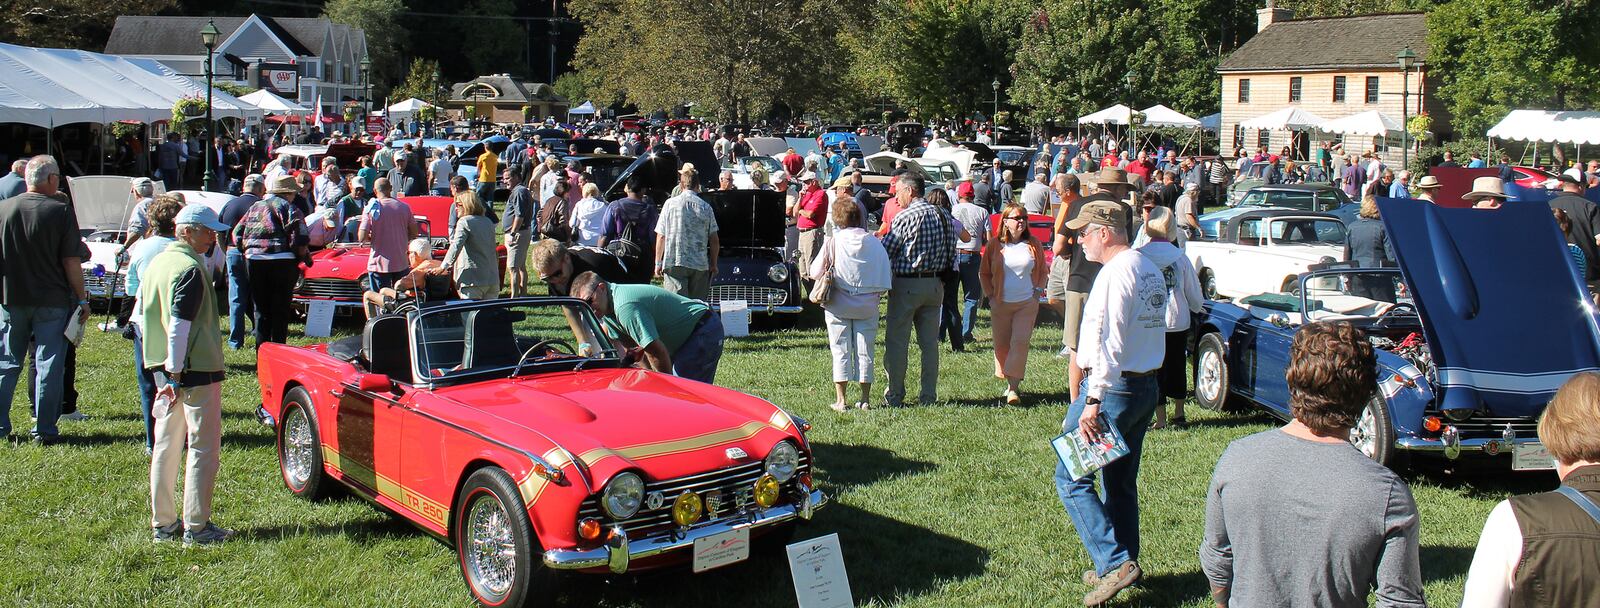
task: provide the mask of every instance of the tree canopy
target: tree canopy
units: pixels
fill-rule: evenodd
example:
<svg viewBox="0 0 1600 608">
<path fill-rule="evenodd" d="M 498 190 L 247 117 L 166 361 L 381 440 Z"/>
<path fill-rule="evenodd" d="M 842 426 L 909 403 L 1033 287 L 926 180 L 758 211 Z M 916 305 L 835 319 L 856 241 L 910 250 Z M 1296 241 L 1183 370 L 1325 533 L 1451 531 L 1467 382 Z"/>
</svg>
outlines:
<svg viewBox="0 0 1600 608">
<path fill-rule="evenodd" d="M 1513 109 L 1590 109 L 1600 102 L 1600 42 L 1600 4 L 1591 0 L 1556 2 L 1541 0 L 1453 0 L 1434 9 L 1429 16 L 1430 72 L 1440 77 L 1439 95 L 1450 113 L 1455 132 L 1466 135 L 1481 135 Z"/>
</svg>

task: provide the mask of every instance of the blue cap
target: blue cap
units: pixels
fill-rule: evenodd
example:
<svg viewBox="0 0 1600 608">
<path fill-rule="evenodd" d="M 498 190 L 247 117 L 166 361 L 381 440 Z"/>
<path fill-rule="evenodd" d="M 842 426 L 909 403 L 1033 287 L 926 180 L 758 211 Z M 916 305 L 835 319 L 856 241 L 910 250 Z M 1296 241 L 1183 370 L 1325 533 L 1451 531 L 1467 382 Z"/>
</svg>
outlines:
<svg viewBox="0 0 1600 608">
<path fill-rule="evenodd" d="M 184 206 L 176 216 L 174 223 L 178 225 L 188 224 L 204 226 L 213 230 L 220 231 L 228 230 L 229 226 L 221 222 L 216 212 L 205 205 L 196 203 Z"/>
</svg>

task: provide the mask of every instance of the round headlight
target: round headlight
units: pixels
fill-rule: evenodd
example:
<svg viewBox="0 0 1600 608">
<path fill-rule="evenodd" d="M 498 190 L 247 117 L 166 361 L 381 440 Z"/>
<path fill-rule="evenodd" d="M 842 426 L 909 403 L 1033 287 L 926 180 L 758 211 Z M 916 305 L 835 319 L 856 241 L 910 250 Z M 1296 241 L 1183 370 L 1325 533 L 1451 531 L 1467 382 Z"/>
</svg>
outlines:
<svg viewBox="0 0 1600 608">
<path fill-rule="evenodd" d="M 1466 422 L 1477 412 L 1473 409 L 1462 408 L 1464 409 L 1446 409 L 1441 411 L 1445 417 L 1453 422 Z"/>
<path fill-rule="evenodd" d="M 789 277 L 789 271 L 787 265 L 782 263 L 777 263 L 769 267 L 767 275 L 770 280 L 781 283 L 786 281 Z"/>
<path fill-rule="evenodd" d="M 674 522 L 682 527 L 690 526 L 699 520 L 703 512 L 703 501 L 697 493 L 690 491 L 686 491 L 673 501 L 672 514 Z"/>
<path fill-rule="evenodd" d="M 643 500 L 644 492 L 644 484 L 638 475 L 630 472 L 623 472 L 614 477 L 603 491 L 601 503 L 607 515 L 614 519 L 626 519 L 636 514 Z"/>
<path fill-rule="evenodd" d="M 786 440 L 775 445 L 766 458 L 764 464 L 765 471 L 780 483 L 789 481 L 797 471 L 799 463 L 799 457 L 798 448 L 792 443 Z"/>
<path fill-rule="evenodd" d="M 781 494 L 781 488 L 779 482 L 771 475 L 762 475 L 755 483 L 753 487 L 753 494 L 755 502 L 762 508 L 769 508 L 776 504 Z"/>
</svg>

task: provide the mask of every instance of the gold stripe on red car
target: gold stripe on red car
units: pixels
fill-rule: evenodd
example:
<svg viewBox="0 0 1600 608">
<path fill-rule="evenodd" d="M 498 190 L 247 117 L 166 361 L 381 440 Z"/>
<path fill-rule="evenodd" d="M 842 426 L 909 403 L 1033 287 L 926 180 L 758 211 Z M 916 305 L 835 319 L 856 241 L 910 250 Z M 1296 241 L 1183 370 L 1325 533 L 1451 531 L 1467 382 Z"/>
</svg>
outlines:
<svg viewBox="0 0 1600 608">
<path fill-rule="evenodd" d="M 442 528 L 448 527 L 449 507 L 411 490 L 389 478 L 379 474 L 362 464 L 352 460 L 345 460 L 339 452 L 330 446 L 324 445 L 322 449 L 325 463 L 331 468 L 343 475 L 370 487 L 381 495 L 406 507 L 430 522 Z"/>
</svg>

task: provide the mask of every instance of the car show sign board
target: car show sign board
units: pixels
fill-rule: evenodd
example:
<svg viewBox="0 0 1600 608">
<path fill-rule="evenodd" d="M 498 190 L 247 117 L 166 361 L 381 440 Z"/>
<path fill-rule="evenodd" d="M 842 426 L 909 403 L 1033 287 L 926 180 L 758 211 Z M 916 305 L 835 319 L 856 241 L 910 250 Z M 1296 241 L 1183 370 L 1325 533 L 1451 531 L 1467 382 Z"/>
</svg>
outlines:
<svg viewBox="0 0 1600 608">
<path fill-rule="evenodd" d="M 837 533 L 788 545 L 787 553 L 797 597 L 799 608 L 850 608 L 854 605 Z"/>
<path fill-rule="evenodd" d="M 749 335 L 750 313 L 747 300 L 722 300 L 718 305 L 725 336 L 730 337 L 743 337 Z"/>
<path fill-rule="evenodd" d="M 331 333 L 331 327 L 335 310 L 335 303 L 330 300 L 311 300 L 307 306 L 307 315 L 304 334 L 308 337 L 329 337 Z"/>
</svg>

